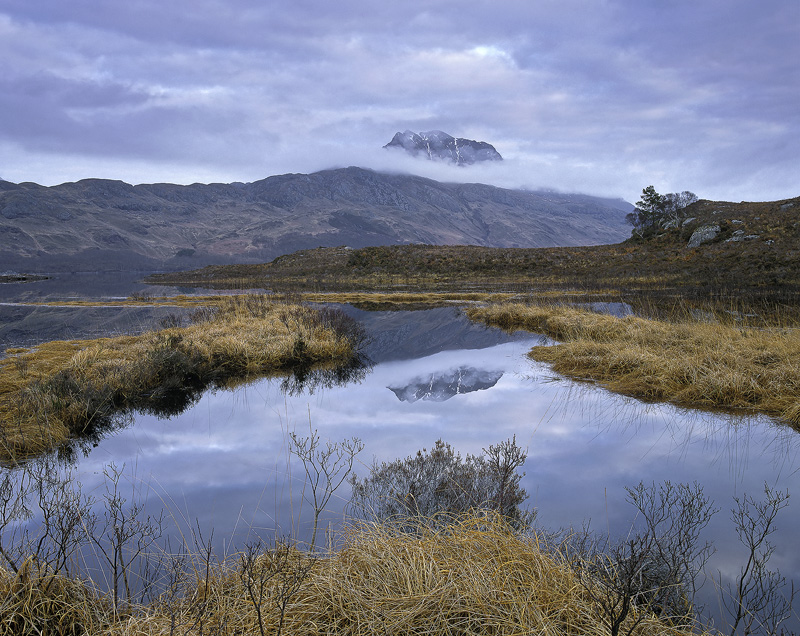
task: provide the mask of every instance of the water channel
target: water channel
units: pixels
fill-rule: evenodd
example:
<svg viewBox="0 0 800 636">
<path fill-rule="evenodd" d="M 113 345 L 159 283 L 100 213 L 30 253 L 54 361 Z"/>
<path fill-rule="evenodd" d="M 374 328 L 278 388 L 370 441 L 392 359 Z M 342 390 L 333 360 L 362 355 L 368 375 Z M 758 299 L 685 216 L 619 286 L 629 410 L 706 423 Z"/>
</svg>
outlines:
<svg viewBox="0 0 800 636">
<path fill-rule="evenodd" d="M 213 531 L 217 550 L 224 554 L 257 535 L 267 539 L 289 535 L 302 539 L 308 536 L 311 509 L 303 500 L 304 473 L 287 451 L 289 431 L 305 436 L 315 428 L 325 442 L 357 437 L 366 444 L 355 469 L 363 477 L 372 463 L 404 458 L 443 439 L 464 456 L 514 436 L 527 451 L 522 484 L 529 494 L 528 506 L 537 510 L 538 525 L 551 529 L 589 525 L 596 532 L 618 538 L 628 532 L 635 511 L 625 500 L 625 487 L 664 481 L 698 483 L 719 509 L 704 535 L 717 547 L 707 570 L 734 577 L 746 556 L 729 518 L 734 496 L 762 497 L 765 485 L 794 495 L 778 518 L 778 529 L 771 539 L 777 547 L 769 566 L 800 583 L 800 557 L 794 536 L 800 521 L 800 434 L 767 418 L 685 410 L 662 404 L 649 404 L 613 394 L 590 383 L 578 383 L 555 377 L 547 366 L 530 360 L 525 354 L 544 339 L 529 333 L 508 334 L 470 323 L 457 308 L 446 308 L 409 312 L 365 312 L 347 308 L 373 335 L 366 352 L 375 364 L 357 380 L 340 386 L 300 388 L 288 392 L 282 379 L 263 379 L 234 389 L 206 393 L 187 411 L 165 419 L 140 413 L 129 426 L 106 437 L 77 461 L 75 476 L 86 491 L 102 498 L 103 470 L 110 462 L 125 466 L 126 476 L 152 512 L 164 509 L 175 528 L 197 527 Z M 323 517 L 323 527 L 335 529 L 342 522 L 350 487 L 343 484 Z M 707 583 L 703 592 L 707 603 L 714 604 L 713 583 Z"/>
</svg>

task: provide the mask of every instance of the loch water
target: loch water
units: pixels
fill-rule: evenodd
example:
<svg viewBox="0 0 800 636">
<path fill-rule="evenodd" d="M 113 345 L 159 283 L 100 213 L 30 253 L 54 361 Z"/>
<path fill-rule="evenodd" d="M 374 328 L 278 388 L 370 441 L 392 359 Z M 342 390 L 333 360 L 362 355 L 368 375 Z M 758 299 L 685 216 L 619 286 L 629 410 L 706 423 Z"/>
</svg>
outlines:
<svg viewBox="0 0 800 636">
<path fill-rule="evenodd" d="M 313 510 L 302 494 L 306 482 L 302 465 L 288 452 L 289 432 L 304 436 L 316 429 L 324 443 L 357 437 L 366 444 L 355 469 L 363 477 L 372 464 L 408 457 L 442 439 L 462 454 L 479 454 L 488 446 L 513 437 L 527 452 L 522 485 L 530 495 L 526 505 L 537 510 L 537 525 L 550 530 L 587 527 L 602 536 L 623 537 L 629 532 L 636 512 L 626 500 L 626 487 L 663 482 L 698 484 L 719 509 L 702 536 L 717 548 L 706 571 L 733 578 L 746 557 L 729 517 L 735 498 L 747 494 L 760 500 L 766 487 L 800 493 L 800 434 L 768 418 L 734 414 L 715 414 L 622 397 L 590 383 L 578 383 L 554 376 L 547 366 L 528 359 L 529 348 L 549 341 L 525 332 L 510 335 L 470 323 L 459 310 L 446 308 L 411 312 L 353 312 L 375 335 L 370 351 L 375 364 L 358 380 L 339 386 L 287 390 L 286 381 L 266 378 L 230 391 L 207 393 L 186 412 L 166 419 L 140 414 L 133 425 L 104 439 L 79 465 L 80 478 L 89 489 L 108 461 L 126 464 L 157 510 L 164 505 L 185 529 L 192 525 L 214 530 L 218 550 L 224 553 L 256 537 L 290 536 L 308 541 Z M 800 582 L 800 555 L 796 549 L 796 529 L 800 523 L 800 502 L 791 497 L 771 539 L 777 547 L 769 566 Z M 348 484 L 341 486 L 321 519 L 321 528 L 336 531 L 347 512 Z M 701 600 L 712 606 L 716 598 L 712 580 L 701 589 Z"/>
<path fill-rule="evenodd" d="M 278 378 L 256 380 L 234 389 L 206 392 L 182 413 L 166 417 L 137 413 L 132 422 L 78 455 L 73 474 L 86 492 L 102 499 L 104 468 L 111 462 L 124 467 L 125 479 L 153 514 L 164 509 L 173 533 L 197 527 L 213 537 L 218 554 L 228 553 L 257 536 L 268 540 L 285 536 L 308 539 L 312 514 L 302 465 L 288 453 L 289 432 L 305 435 L 316 429 L 324 442 L 357 437 L 366 445 L 356 464 L 356 472 L 364 477 L 372 464 L 408 457 L 442 439 L 462 454 L 479 454 L 490 445 L 513 437 L 527 452 L 522 485 L 530 495 L 526 505 L 537 510 L 537 525 L 549 529 L 588 527 L 603 536 L 622 537 L 630 530 L 635 511 L 627 501 L 625 487 L 664 483 L 698 483 L 719 510 L 702 535 L 717 548 L 706 569 L 730 581 L 746 558 L 729 516 L 736 496 L 762 497 L 766 486 L 792 494 L 770 538 L 776 549 L 769 564 L 789 579 L 800 582 L 800 553 L 795 544 L 800 521 L 800 434 L 767 417 L 680 409 L 664 403 L 646 403 L 609 392 L 593 384 L 560 379 L 546 366 L 526 357 L 531 347 L 548 343 L 547 339 L 523 331 L 512 334 L 470 323 L 457 308 L 388 312 L 367 312 L 346 308 L 372 335 L 366 353 L 372 363 L 350 381 L 337 385 L 291 382 Z M 345 482 L 336 493 L 322 519 L 322 527 L 333 537 L 346 512 L 349 487 Z M 713 607 L 716 596 L 711 580 L 702 589 L 700 598 Z"/>
</svg>

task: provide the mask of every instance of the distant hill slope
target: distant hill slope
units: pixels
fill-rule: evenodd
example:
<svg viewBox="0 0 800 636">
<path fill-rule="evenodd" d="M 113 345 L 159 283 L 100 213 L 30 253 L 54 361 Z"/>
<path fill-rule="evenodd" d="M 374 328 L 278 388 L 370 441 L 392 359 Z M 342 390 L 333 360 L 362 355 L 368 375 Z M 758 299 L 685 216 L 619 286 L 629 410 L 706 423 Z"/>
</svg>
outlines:
<svg viewBox="0 0 800 636">
<path fill-rule="evenodd" d="M 669 294 L 679 289 L 681 294 L 736 293 L 758 294 L 782 302 L 797 303 L 800 279 L 800 197 L 793 199 L 764 203 L 699 201 L 685 208 L 682 224 L 660 229 L 645 238 L 632 238 L 617 244 L 579 247 L 509 248 L 416 245 L 367 247 L 355 250 L 328 248 L 302 251 L 276 259 L 269 264 L 215 267 L 165 276 L 160 282 L 221 286 L 338 289 L 401 288 L 462 290 L 469 289 L 537 289 L 558 288 L 655 290 Z"/>
<path fill-rule="evenodd" d="M 346 245 L 354 247 L 419 243 L 447 245 L 464 244 L 506 247 L 576 246 L 617 242 L 630 235 L 623 218 L 632 207 L 621 200 L 602 199 L 589 196 L 510 190 L 479 184 L 446 184 L 415 176 L 384 174 L 353 167 L 315 173 L 275 176 L 251 183 L 175 185 L 169 184 L 130 185 L 119 181 L 91 179 L 49 187 L 28 183 L 16 184 L 0 181 L 0 271 L 88 271 L 114 269 L 186 269 L 210 264 L 263 262 L 304 248 Z"/>
</svg>

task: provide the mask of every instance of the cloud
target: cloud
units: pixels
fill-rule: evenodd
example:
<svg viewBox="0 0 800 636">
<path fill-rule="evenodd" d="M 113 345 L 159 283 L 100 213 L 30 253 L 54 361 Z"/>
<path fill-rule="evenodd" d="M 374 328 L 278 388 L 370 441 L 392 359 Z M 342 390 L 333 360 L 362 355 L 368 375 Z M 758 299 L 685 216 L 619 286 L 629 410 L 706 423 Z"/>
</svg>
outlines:
<svg viewBox="0 0 800 636">
<path fill-rule="evenodd" d="M 661 191 L 692 189 L 702 197 L 763 199 L 795 196 L 800 149 L 787 142 L 800 134 L 798 58 L 800 11 L 793 3 L 712 0 L 701 5 L 682 0 L 655 5 L 628 0 L 509 2 L 500 7 L 475 0 L 391 4 L 349 0 L 333 4 L 312 0 L 289 3 L 244 0 L 159 3 L 141 0 L 112 4 L 92 0 L 27 2 L 7 0 L 0 11 L 0 51 L 4 121 L 0 122 L 0 171 L 8 179 L 53 183 L 64 177 L 111 176 L 129 181 L 253 180 L 272 174 L 347 165 L 404 170 L 458 180 L 492 179 L 499 185 L 534 185 L 637 198 L 643 186 L 652 183 Z M 460 171 L 390 158 L 380 148 L 399 130 L 439 130 L 492 143 L 507 159 L 502 168 Z"/>
</svg>

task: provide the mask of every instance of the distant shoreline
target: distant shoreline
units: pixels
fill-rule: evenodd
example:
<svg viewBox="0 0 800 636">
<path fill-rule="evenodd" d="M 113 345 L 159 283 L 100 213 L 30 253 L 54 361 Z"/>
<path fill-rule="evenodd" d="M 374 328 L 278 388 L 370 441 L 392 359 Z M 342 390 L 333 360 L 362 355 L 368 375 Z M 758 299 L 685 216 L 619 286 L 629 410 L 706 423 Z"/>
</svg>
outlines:
<svg viewBox="0 0 800 636">
<path fill-rule="evenodd" d="M 0 284 L 25 283 L 46 280 L 50 277 L 49 276 L 33 274 L 4 273 L 0 275 Z"/>
</svg>

